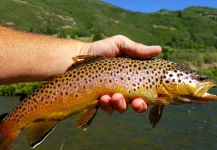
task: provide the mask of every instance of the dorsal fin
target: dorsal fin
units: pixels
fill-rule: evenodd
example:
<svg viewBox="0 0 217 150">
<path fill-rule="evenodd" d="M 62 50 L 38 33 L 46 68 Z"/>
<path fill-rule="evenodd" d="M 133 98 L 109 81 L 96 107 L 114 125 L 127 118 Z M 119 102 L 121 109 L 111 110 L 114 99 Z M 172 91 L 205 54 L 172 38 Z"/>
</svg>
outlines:
<svg viewBox="0 0 217 150">
<path fill-rule="evenodd" d="M 41 121 L 39 122 L 32 122 L 28 125 L 27 130 L 27 136 L 29 144 L 32 148 L 34 148 L 38 145 L 51 133 L 54 128 L 56 124 L 56 121 Z"/>
<path fill-rule="evenodd" d="M 76 122 L 76 124 L 78 127 L 83 129 L 86 130 L 86 128 L 90 125 L 94 118 L 99 107 L 99 104 L 98 103 L 86 109 L 80 113 Z"/>
<path fill-rule="evenodd" d="M 85 65 L 92 62 L 97 61 L 104 58 L 107 58 L 103 56 L 98 56 L 84 55 L 81 55 L 74 57 L 71 59 L 75 62 L 69 67 L 68 68 L 66 71 L 72 70 L 73 69 L 82 65 Z"/>
<path fill-rule="evenodd" d="M 89 59 L 93 59 L 92 58 L 97 56 L 85 55 L 78 55 L 80 56 L 72 57 L 72 59 L 74 62 L 74 63 L 85 60 Z"/>
</svg>

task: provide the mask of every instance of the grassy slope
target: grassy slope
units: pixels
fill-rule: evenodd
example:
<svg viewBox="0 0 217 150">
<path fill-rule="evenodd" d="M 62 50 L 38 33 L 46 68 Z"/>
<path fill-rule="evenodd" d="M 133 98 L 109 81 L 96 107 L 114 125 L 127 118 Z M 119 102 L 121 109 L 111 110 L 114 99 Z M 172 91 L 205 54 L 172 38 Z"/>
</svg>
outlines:
<svg viewBox="0 0 217 150">
<path fill-rule="evenodd" d="M 46 32 L 47 25 L 49 26 L 58 32 L 62 27 L 67 26 L 72 28 L 66 29 L 66 33 L 70 35 L 76 34 L 76 30 L 82 36 L 89 36 L 93 31 L 98 31 L 108 36 L 118 34 L 124 34 L 137 41 L 149 44 L 174 45 L 185 48 L 199 47 L 213 47 L 215 42 L 217 42 L 216 35 L 217 37 L 217 17 L 208 17 L 208 15 L 217 13 L 217 9 L 205 8 L 191 8 L 184 10 L 179 16 L 177 11 L 161 11 L 157 13 L 149 14 L 145 14 L 127 11 L 110 5 L 98 0 L 39 0 L 35 1 L 31 0 L 10 0 L 8 1 L 0 1 L 0 24 L 4 25 L 8 22 L 15 22 L 14 28 L 25 30 L 31 30 L 32 28 L 37 32 Z"/>
<path fill-rule="evenodd" d="M 60 37 L 69 37 L 73 38 L 88 37 L 90 41 L 95 35 L 96 39 L 105 36 L 109 36 L 117 34 L 122 34 L 127 36 L 136 41 L 148 44 L 159 44 L 165 47 L 167 47 L 163 57 L 172 60 L 190 65 L 208 74 L 216 77 L 217 73 L 217 21 L 217 9 L 197 7 L 192 7 L 182 11 L 171 11 L 163 10 L 156 13 L 149 14 L 145 14 L 127 11 L 105 3 L 99 0 L 16 0 L 9 0 L 7 1 L 0 1 L 0 25 L 9 26 L 21 30 L 56 35 Z"/>
</svg>

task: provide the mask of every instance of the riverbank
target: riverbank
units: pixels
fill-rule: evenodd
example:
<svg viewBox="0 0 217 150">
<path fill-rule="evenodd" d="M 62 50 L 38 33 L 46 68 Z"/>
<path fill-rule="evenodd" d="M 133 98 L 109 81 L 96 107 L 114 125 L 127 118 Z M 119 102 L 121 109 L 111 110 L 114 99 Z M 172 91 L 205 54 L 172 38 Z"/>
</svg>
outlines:
<svg viewBox="0 0 217 150">
<path fill-rule="evenodd" d="M 14 84 L 4 85 L 0 85 L 0 95 L 3 96 L 21 96 L 29 94 L 40 85 L 41 85 L 41 82 L 31 82 L 27 83 L 20 83 Z"/>
</svg>

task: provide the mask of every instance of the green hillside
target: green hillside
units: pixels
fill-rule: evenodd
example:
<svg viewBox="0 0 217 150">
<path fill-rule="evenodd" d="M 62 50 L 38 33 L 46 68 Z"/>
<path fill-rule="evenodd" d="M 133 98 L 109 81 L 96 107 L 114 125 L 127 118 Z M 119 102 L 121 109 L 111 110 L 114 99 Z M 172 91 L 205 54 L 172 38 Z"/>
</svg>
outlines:
<svg viewBox="0 0 217 150">
<path fill-rule="evenodd" d="M 147 44 L 160 45 L 164 47 L 164 52 L 161 57 L 178 62 L 186 64 L 207 74 L 217 79 L 217 9 L 200 7 L 191 7 L 181 11 L 172 11 L 162 10 L 158 12 L 149 14 L 128 11 L 111 5 L 99 0 L 17 0 L 7 0 L 3 1 L 0 1 L 0 25 L 7 26 L 17 29 L 31 32 L 48 34 L 64 38 L 70 38 L 83 39 L 89 41 L 95 40 L 118 34 L 123 34 L 136 41 Z"/>
<path fill-rule="evenodd" d="M 193 7 L 182 11 L 170 11 L 164 10 L 151 14 L 145 14 L 127 11 L 110 5 L 98 0 L 39 0 L 35 1 L 31 0 L 9 0 L 0 2 L 0 25 L 10 25 L 18 29 L 30 31 L 47 33 L 47 29 L 49 34 L 57 34 L 61 31 L 73 38 L 76 36 L 89 36 L 95 32 L 99 32 L 108 36 L 116 34 L 123 34 L 139 42 L 143 42 L 149 44 L 155 44 L 168 45 L 173 47 L 190 48 L 196 48 L 213 47 L 217 48 L 217 9 Z"/>
</svg>

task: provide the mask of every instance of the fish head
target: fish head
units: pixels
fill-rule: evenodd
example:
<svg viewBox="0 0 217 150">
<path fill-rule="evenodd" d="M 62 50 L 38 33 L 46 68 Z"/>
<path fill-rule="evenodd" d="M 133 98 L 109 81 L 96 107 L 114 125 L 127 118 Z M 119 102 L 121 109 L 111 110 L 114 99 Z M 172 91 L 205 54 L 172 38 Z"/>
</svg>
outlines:
<svg viewBox="0 0 217 150">
<path fill-rule="evenodd" d="M 216 87 L 216 85 L 215 81 L 211 79 L 207 76 L 197 72 L 198 71 L 193 70 L 188 67 L 172 63 L 170 67 L 172 68 L 168 69 L 167 67 L 167 70 L 165 74 L 162 79 L 163 84 L 165 88 L 169 95 L 172 95 L 174 102 L 183 103 L 204 103 L 212 101 L 217 100 L 217 96 L 209 93 L 208 92 L 211 88 Z"/>
</svg>

